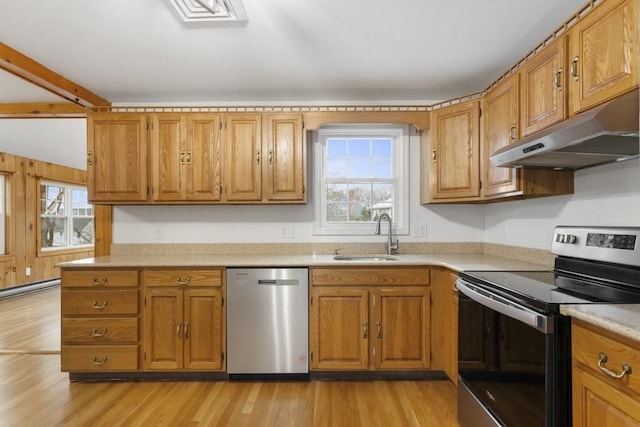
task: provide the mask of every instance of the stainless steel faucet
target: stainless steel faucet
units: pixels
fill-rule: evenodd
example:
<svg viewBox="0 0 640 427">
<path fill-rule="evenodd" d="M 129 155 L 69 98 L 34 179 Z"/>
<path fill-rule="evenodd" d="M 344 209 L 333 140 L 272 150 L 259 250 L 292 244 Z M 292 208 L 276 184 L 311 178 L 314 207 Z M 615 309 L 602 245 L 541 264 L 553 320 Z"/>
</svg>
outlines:
<svg viewBox="0 0 640 427">
<path fill-rule="evenodd" d="M 392 235 L 392 220 L 390 216 L 386 213 L 382 213 L 378 218 L 376 227 L 375 232 L 376 236 L 381 234 L 381 222 L 385 217 L 389 224 L 388 233 L 388 240 L 387 255 L 391 255 L 393 251 L 398 250 L 399 244 L 399 239 L 396 239 L 395 243 L 393 242 Z"/>
</svg>

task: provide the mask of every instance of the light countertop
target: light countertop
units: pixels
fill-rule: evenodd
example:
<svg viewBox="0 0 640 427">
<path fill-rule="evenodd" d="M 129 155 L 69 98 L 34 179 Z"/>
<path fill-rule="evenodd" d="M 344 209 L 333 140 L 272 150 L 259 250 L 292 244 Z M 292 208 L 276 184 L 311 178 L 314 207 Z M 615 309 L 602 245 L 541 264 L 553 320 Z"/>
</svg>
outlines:
<svg viewBox="0 0 640 427">
<path fill-rule="evenodd" d="M 486 254 L 440 254 L 394 255 L 398 259 L 393 261 L 351 260 L 334 260 L 332 255 L 231 255 L 155 254 L 153 255 L 115 255 L 77 260 L 58 264 L 61 268 L 113 268 L 172 267 L 290 267 L 298 267 L 379 266 L 389 267 L 398 266 L 424 265 L 445 267 L 456 271 L 469 270 L 508 270 L 541 271 L 550 270 L 547 266 Z"/>
<path fill-rule="evenodd" d="M 640 342 L 640 304 L 587 304 L 583 305 L 569 305 L 561 306 L 561 313 L 597 326 L 623 336 Z"/>
</svg>

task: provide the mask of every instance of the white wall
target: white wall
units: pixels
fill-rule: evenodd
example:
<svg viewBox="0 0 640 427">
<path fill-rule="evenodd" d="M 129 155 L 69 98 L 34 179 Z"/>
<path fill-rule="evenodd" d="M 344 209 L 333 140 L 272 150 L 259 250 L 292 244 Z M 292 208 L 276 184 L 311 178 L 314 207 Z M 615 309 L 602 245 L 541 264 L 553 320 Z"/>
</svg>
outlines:
<svg viewBox="0 0 640 427">
<path fill-rule="evenodd" d="M 86 169 L 86 119 L 66 119 L 0 119 L 0 152 L 5 152 L 33 159 L 84 170 Z"/>
<path fill-rule="evenodd" d="M 428 237 L 400 236 L 401 241 L 432 242 L 484 241 L 545 249 L 549 247 L 553 226 L 560 224 L 612 225 L 629 225 L 640 226 L 640 159 L 605 165 L 577 171 L 575 177 L 575 195 L 506 202 L 487 205 L 435 205 L 423 206 L 419 204 L 419 145 L 416 138 L 411 138 L 411 231 L 418 225 L 427 224 Z M 114 243 L 257 242 L 379 242 L 382 236 L 372 236 L 337 237 L 312 235 L 314 207 L 312 201 L 308 205 L 282 206 L 134 206 L 114 208 Z M 77 168 L 84 169 L 86 157 L 86 125 L 84 119 L 2 119 L 0 123 L 0 151 Z M 281 239 L 282 228 L 291 225 L 294 239 Z M 308 182 L 311 187 L 314 182 L 311 173 Z M 309 193 L 309 200 L 313 201 L 313 194 Z"/>
<path fill-rule="evenodd" d="M 545 249 L 549 249 L 554 225 L 609 225 L 640 226 L 640 159 L 636 159 L 618 163 L 613 163 L 575 171 L 574 195 L 550 197 L 523 201 L 517 201 L 487 205 L 485 212 L 485 241 Z"/>
<path fill-rule="evenodd" d="M 278 206 L 125 206 L 114 208 L 113 243 L 213 243 L 320 242 L 385 242 L 385 237 L 373 235 L 374 228 L 372 224 L 370 236 L 312 236 L 315 208 L 313 202 L 313 185 L 317 182 L 313 178 L 313 148 L 309 147 L 309 183 L 308 205 Z M 427 237 L 399 236 L 401 242 L 435 242 L 482 241 L 484 234 L 484 206 L 436 206 L 424 207 L 419 204 L 419 139 L 412 136 L 410 151 L 410 182 L 411 204 L 410 219 L 413 231 L 418 224 L 427 224 Z M 281 239 L 282 228 L 292 226 L 293 239 Z"/>
</svg>

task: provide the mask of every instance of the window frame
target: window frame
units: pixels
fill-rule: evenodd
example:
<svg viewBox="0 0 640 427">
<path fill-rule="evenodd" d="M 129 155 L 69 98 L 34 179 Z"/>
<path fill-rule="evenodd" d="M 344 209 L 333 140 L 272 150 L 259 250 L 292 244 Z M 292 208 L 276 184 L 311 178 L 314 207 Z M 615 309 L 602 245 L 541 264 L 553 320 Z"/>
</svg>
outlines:
<svg viewBox="0 0 640 427">
<path fill-rule="evenodd" d="M 410 125 L 384 124 L 346 124 L 324 125 L 314 132 L 314 151 L 316 175 L 318 179 L 314 181 L 314 211 L 315 217 L 313 231 L 313 235 L 342 236 L 374 235 L 375 223 L 371 221 L 355 223 L 330 223 L 326 222 L 327 204 L 326 190 L 327 184 L 327 178 L 325 173 L 326 157 L 326 141 L 330 138 L 383 138 L 388 137 L 392 139 L 392 160 L 394 196 L 393 207 L 393 233 L 397 235 L 408 235 L 410 229 L 409 216 L 410 210 L 409 189 L 410 185 L 409 158 Z M 365 180 L 356 179 L 361 183 Z"/>
<path fill-rule="evenodd" d="M 77 216 L 73 215 L 72 194 L 73 190 L 82 190 L 88 193 L 86 185 L 76 183 L 53 180 L 54 179 L 40 179 L 37 186 L 39 196 L 42 185 L 56 186 L 65 188 L 65 206 L 68 212 L 64 217 L 66 221 L 66 229 L 67 245 L 55 247 L 42 247 L 42 220 L 41 201 L 38 197 L 38 210 L 37 217 L 38 231 L 37 238 L 38 254 L 49 254 L 53 252 L 83 252 L 95 248 L 95 206 L 89 202 L 92 207 L 93 215 L 89 216 Z M 77 245 L 73 245 L 73 218 L 86 218 L 88 217 L 92 218 L 94 227 L 93 242 L 89 244 Z"/>
</svg>

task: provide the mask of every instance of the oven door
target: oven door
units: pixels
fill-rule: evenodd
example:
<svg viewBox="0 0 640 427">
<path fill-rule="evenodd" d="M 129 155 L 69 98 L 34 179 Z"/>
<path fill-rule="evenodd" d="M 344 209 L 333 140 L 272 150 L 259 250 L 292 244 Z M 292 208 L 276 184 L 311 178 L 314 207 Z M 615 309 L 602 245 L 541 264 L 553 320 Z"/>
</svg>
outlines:
<svg viewBox="0 0 640 427">
<path fill-rule="evenodd" d="M 562 426 L 570 424 L 570 379 L 562 385 L 563 390 L 558 391 L 558 370 L 562 364 L 570 372 L 570 353 L 565 348 L 561 364 L 557 363 L 558 345 L 555 333 L 557 328 L 557 316 L 545 315 L 524 306 L 494 292 L 490 288 L 458 279 L 457 284 L 459 292 L 458 335 L 458 364 L 459 378 L 458 401 L 458 416 L 461 427 L 476 426 Z M 568 347 L 565 341 L 560 347 Z M 566 328 L 561 319 L 562 329 Z M 560 408 L 558 402 L 565 406 Z"/>
</svg>

